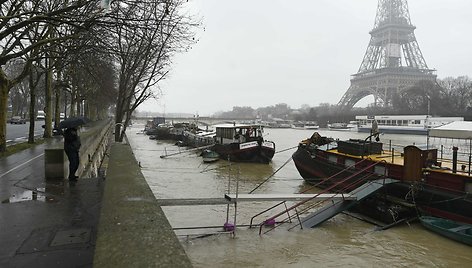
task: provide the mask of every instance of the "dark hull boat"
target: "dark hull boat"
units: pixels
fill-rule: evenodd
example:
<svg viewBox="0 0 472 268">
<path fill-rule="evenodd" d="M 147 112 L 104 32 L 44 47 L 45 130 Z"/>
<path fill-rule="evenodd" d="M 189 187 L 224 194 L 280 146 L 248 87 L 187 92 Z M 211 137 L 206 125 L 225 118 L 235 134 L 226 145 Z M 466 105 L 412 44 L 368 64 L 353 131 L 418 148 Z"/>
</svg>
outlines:
<svg viewBox="0 0 472 268">
<path fill-rule="evenodd" d="M 220 158 L 231 161 L 236 162 L 245 162 L 264 163 L 266 164 L 270 162 L 274 155 L 275 151 L 275 144 L 272 142 L 264 142 L 250 141 L 252 142 L 240 143 L 220 144 L 216 144 L 211 148 L 220 155 Z"/>
<path fill-rule="evenodd" d="M 159 140 L 171 139 L 172 137 L 170 131 L 170 127 L 166 126 L 159 126 L 155 127 L 145 131 L 145 134 L 151 136 L 150 139 Z"/>
<path fill-rule="evenodd" d="M 372 180 L 393 179 L 399 181 L 386 185 L 380 190 L 359 203 L 351 210 L 385 223 L 393 223 L 403 219 L 415 217 L 419 211 L 426 214 L 463 222 L 472 223 L 472 200 L 467 191 L 472 185 L 472 180 L 468 173 L 454 171 L 446 166 L 448 162 L 437 157 L 437 149 L 423 149 L 413 146 L 406 146 L 403 152 L 384 150 L 382 143 L 368 140 L 360 140 L 338 141 L 322 137 L 315 133 L 311 138 L 301 142 L 297 150 L 292 157 L 296 167 L 303 178 L 310 184 L 315 184 L 321 188 L 327 188 L 334 185 L 345 192 L 354 189 L 364 182 Z M 455 163 L 451 160 L 452 166 L 457 165 L 457 158 Z"/>
<path fill-rule="evenodd" d="M 263 130 L 262 126 L 258 125 L 228 124 L 216 126 L 215 144 L 211 149 L 219 154 L 221 159 L 237 162 L 269 163 L 272 159 L 275 153 L 275 142 L 264 140 L 263 135 Z"/>
</svg>

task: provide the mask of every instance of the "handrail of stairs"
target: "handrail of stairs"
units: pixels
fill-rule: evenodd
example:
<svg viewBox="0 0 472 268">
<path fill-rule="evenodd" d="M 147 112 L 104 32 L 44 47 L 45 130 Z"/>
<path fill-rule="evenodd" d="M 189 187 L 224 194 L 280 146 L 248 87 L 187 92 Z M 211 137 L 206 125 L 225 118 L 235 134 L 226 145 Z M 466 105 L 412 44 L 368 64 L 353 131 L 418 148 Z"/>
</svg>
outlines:
<svg viewBox="0 0 472 268">
<path fill-rule="evenodd" d="M 367 181 L 371 177 L 376 175 L 374 174 L 368 174 L 347 185 L 343 188 L 338 191 L 342 191 L 347 189 L 350 189 L 352 186 L 359 185 Z M 303 209 L 300 213 L 303 213 L 311 209 L 317 205 L 318 204 L 314 204 Z M 290 230 L 298 226 L 302 226 L 300 221 L 299 220 L 299 224 L 295 225 L 288 229 Z M 330 207 L 325 207 L 321 209 L 317 212 L 321 212 L 329 208 Z M 361 190 L 365 188 L 355 188 L 356 192 Z M 383 176 L 384 178 L 385 180 L 385 176 Z M 330 200 L 325 200 L 328 201 Z"/>
<path fill-rule="evenodd" d="M 367 158 L 365 158 L 358 162 L 353 165 L 349 166 L 335 174 L 329 177 L 325 180 L 321 181 L 310 187 L 299 193 L 301 194 L 305 193 L 315 188 L 329 180 L 350 169 L 355 168 L 355 165 L 363 162 L 367 160 Z M 250 228 L 252 228 L 253 222 L 255 218 L 279 206 L 283 204 L 285 204 L 286 210 L 287 210 L 287 206 L 286 205 L 286 201 L 281 201 L 281 202 L 263 211 L 258 213 L 252 217 L 251 216 L 250 224 Z M 325 193 L 323 190 L 322 192 L 318 193 L 318 195 L 313 198 L 315 198 L 320 194 Z M 291 219 L 290 215 L 287 211 L 287 214 L 289 217 L 289 219 Z M 267 220 L 263 222 L 265 223 L 270 221 L 268 220 Z"/>
<path fill-rule="evenodd" d="M 366 174 L 353 182 L 347 185 L 340 189 L 335 191 L 335 193 L 343 193 L 346 191 L 345 190 L 349 189 L 353 186 L 358 185 L 366 181 L 371 177 L 375 175 L 373 174 Z M 303 213 L 317 206 L 326 201 L 328 201 L 332 200 L 332 198 L 327 200 L 317 202 L 313 204 L 302 209 L 299 213 Z M 288 229 L 290 230 L 298 226 L 300 226 L 303 228 L 300 220 L 299 223 Z M 319 210 L 319 212 L 321 212 L 328 208 L 327 207 Z M 270 231 L 272 230 L 267 230 L 266 233 Z M 284 222 L 283 220 L 280 222 Z"/>
<path fill-rule="evenodd" d="M 337 182 L 330 186 L 324 189 L 319 193 L 318 193 L 311 198 L 302 201 L 271 217 L 259 224 L 259 234 L 263 233 L 262 232 L 262 228 L 266 222 L 273 221 L 278 217 L 284 214 L 288 213 L 288 211 L 295 209 L 300 206 L 308 202 L 313 200 L 321 194 L 325 193 L 331 190 L 353 178 L 365 172 L 375 166 L 381 163 L 387 163 L 384 159 L 383 161 L 376 162 L 361 169 L 347 177 L 338 182 Z M 369 174 L 366 176 L 364 176 L 354 182 L 356 184 L 362 181 L 366 181 L 368 178 L 378 174 Z M 332 179 L 337 175 L 350 168 L 349 167 L 324 180 L 325 183 L 328 180 Z M 278 227 L 274 225 L 271 229 L 266 232 L 266 233 Z M 350 186 L 354 183 L 350 183 L 348 186 Z M 347 186 L 346 186 L 341 189 L 345 189 Z M 317 202 L 318 205 L 321 202 Z M 301 227 L 301 222 L 299 224 Z M 325 201 L 329 201 L 329 199 Z M 296 212 L 299 213 L 301 212 Z M 297 216 L 299 219 L 298 215 Z"/>
</svg>

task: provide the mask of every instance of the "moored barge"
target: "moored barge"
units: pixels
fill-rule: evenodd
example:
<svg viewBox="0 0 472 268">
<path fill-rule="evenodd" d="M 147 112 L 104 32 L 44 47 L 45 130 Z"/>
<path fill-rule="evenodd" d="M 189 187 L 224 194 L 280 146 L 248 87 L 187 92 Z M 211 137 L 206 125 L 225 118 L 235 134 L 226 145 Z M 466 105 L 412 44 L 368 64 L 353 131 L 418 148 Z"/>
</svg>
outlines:
<svg viewBox="0 0 472 268">
<path fill-rule="evenodd" d="M 470 172 L 470 162 L 460 162 L 457 157 L 457 148 L 453 160 L 444 159 L 438 156 L 438 150 L 434 148 L 423 148 L 411 145 L 404 147 L 402 151 L 387 148 L 383 148 L 383 143 L 374 139 L 379 135 L 373 135 L 364 140 L 355 140 L 339 141 L 321 136 L 315 132 L 312 137 L 301 142 L 292 157 L 296 167 L 303 178 L 310 184 L 316 184 L 320 189 L 335 186 L 335 190 L 346 192 L 354 189 L 361 183 L 372 180 L 393 179 L 399 181 L 386 185 L 380 190 L 368 198 L 358 203 L 352 210 L 388 224 L 419 215 L 418 213 L 440 217 L 462 222 L 472 223 L 472 198 L 469 194 L 472 190 L 472 180 Z"/>
</svg>

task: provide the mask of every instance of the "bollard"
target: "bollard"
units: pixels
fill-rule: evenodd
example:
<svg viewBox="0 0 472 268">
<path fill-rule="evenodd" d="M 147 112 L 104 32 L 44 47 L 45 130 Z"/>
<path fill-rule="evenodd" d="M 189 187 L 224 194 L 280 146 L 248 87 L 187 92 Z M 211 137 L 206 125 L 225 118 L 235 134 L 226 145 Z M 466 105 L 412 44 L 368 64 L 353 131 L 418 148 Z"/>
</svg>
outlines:
<svg viewBox="0 0 472 268">
<path fill-rule="evenodd" d="M 68 175 L 68 166 L 69 162 L 65 153 L 62 148 L 56 148 L 52 149 L 45 149 L 45 179 L 65 179 Z"/>
</svg>

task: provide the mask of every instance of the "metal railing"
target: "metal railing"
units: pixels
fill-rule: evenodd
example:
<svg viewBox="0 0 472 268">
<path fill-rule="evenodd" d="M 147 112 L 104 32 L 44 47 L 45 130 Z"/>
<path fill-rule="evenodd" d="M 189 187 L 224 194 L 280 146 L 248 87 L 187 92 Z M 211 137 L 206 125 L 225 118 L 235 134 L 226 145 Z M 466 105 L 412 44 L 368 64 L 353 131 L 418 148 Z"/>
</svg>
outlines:
<svg viewBox="0 0 472 268">
<path fill-rule="evenodd" d="M 385 174 L 381 175 L 369 172 L 369 168 L 370 169 L 377 165 L 387 163 L 383 159 L 382 161 L 376 162 L 363 168 L 341 180 L 334 183 L 312 197 L 308 199 L 302 201 L 286 209 L 267 219 L 259 224 L 259 234 L 262 234 L 262 227 L 269 222 L 277 223 L 276 222 L 275 219 L 287 213 L 288 217 L 278 223 L 286 223 L 288 218 L 291 222 L 292 217 L 288 211 L 295 210 L 297 218 L 299 219 L 299 223 L 293 227 L 302 226 L 302 222 L 300 220 L 299 214 L 309 210 L 318 205 L 326 201 L 331 201 L 334 197 L 330 198 L 326 200 L 316 202 L 310 206 L 300 211 L 297 210 L 297 208 L 306 203 L 315 199 L 321 195 L 330 191 L 335 190 L 335 192 L 343 194 L 343 192 L 365 182 L 370 178 L 374 176 L 381 176 L 385 179 L 387 170 L 385 168 Z M 322 183 L 326 183 L 337 178 L 338 175 L 351 169 L 356 166 L 354 165 L 342 170 L 333 175 L 319 183 L 313 186 L 314 187 L 318 186 Z M 265 211 L 254 216 L 251 220 L 251 226 L 254 217 L 258 216 L 286 202 L 284 201 Z M 273 230 L 282 224 L 277 225 L 275 224 L 273 227 L 265 232 L 266 233 Z M 360 177 L 353 181 L 349 181 L 362 174 L 365 174 Z M 358 164 L 367 160 L 367 158 L 355 163 Z M 337 187 L 342 186 L 341 189 Z"/>
</svg>

